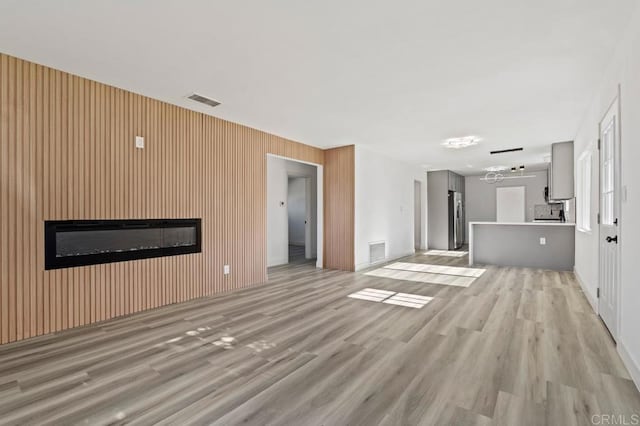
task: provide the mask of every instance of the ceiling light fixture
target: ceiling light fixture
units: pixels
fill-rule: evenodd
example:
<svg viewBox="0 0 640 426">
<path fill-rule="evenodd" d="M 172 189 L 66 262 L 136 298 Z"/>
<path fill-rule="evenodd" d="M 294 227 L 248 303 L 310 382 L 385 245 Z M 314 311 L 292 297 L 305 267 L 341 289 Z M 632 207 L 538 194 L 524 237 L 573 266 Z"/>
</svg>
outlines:
<svg viewBox="0 0 640 426">
<path fill-rule="evenodd" d="M 517 179 L 528 178 L 535 178 L 537 175 L 526 175 L 522 174 L 512 175 L 506 175 L 506 176 L 501 173 L 492 172 L 488 172 L 485 176 L 480 178 L 479 181 L 484 181 L 490 184 L 493 184 L 501 182 L 505 180 Z"/>
<path fill-rule="evenodd" d="M 476 145 L 480 142 L 480 138 L 476 136 L 464 136 L 466 137 L 452 138 L 448 139 L 441 143 L 441 145 L 447 148 L 452 149 L 458 149 L 465 148 Z"/>
<path fill-rule="evenodd" d="M 490 167 L 483 169 L 487 171 L 486 175 L 482 178 L 480 180 L 490 184 L 495 184 L 503 181 L 509 179 L 532 178 L 537 177 L 534 175 L 524 175 L 525 166 L 523 165 L 516 167 L 511 167 L 510 170 L 512 174 L 507 176 L 501 172 L 508 170 L 510 168 L 499 166 Z M 514 174 L 519 170 L 517 169 L 521 170 L 519 174 Z M 501 170 L 497 169 L 501 168 Z"/>
<path fill-rule="evenodd" d="M 515 148 L 499 150 L 490 151 L 490 153 L 491 155 L 509 153 L 514 152 L 523 151 L 523 148 L 519 147 L 521 148 Z"/>
<path fill-rule="evenodd" d="M 492 167 L 488 167 L 484 168 L 485 171 L 490 172 L 498 172 L 508 170 L 508 167 L 506 166 L 490 166 Z"/>
</svg>

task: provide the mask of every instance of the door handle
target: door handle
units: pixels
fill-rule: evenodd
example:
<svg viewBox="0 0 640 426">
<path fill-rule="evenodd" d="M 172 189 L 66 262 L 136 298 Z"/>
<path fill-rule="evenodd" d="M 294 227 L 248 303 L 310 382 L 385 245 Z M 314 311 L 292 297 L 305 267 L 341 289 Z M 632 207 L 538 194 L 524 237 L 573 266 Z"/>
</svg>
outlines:
<svg viewBox="0 0 640 426">
<path fill-rule="evenodd" d="M 613 237 L 608 236 L 607 238 L 606 236 L 606 240 L 608 243 L 615 242 L 617 245 L 618 241 L 618 237 L 617 235 Z"/>
</svg>

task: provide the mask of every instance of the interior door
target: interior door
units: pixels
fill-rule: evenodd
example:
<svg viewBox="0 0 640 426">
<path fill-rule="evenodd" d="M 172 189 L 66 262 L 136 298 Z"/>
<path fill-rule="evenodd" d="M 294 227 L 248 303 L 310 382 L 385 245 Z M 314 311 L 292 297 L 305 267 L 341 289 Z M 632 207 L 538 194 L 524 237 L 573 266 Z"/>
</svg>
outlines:
<svg viewBox="0 0 640 426">
<path fill-rule="evenodd" d="M 618 102 L 616 99 L 600 124 L 600 214 L 599 239 L 599 300 L 598 304 L 599 314 L 615 340 L 617 334 L 619 301 L 618 297 L 619 285 L 619 254 L 620 250 L 618 230 L 619 223 L 620 153 Z"/>
</svg>

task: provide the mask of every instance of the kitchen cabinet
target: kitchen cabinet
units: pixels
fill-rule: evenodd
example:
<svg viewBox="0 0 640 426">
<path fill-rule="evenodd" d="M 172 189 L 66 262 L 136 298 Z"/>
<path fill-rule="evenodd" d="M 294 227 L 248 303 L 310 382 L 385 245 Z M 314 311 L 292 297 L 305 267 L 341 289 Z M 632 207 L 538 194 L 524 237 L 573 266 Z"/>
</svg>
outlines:
<svg viewBox="0 0 640 426">
<path fill-rule="evenodd" d="M 568 200 L 574 198 L 574 145 L 572 141 L 568 142 L 556 143 L 552 144 L 551 159 L 551 165 L 548 174 L 549 200 L 554 201 Z"/>
<path fill-rule="evenodd" d="M 448 172 L 448 190 L 450 191 L 459 192 L 463 192 L 464 184 L 464 177 L 453 172 L 449 171 Z"/>
</svg>

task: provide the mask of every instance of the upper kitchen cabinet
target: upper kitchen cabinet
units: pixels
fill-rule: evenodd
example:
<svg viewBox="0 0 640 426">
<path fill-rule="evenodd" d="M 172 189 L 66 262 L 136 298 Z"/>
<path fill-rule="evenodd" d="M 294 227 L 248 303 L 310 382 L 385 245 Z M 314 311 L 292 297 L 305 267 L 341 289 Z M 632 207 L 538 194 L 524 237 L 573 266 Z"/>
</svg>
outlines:
<svg viewBox="0 0 640 426">
<path fill-rule="evenodd" d="M 574 198 L 574 142 L 552 143 L 551 160 L 551 165 L 549 171 L 549 180 L 548 184 L 549 190 L 549 199 L 553 201 L 567 200 Z"/>
<path fill-rule="evenodd" d="M 459 192 L 463 192 L 464 188 L 464 177 L 455 173 L 451 171 L 448 171 L 448 190 L 450 191 Z"/>
</svg>

